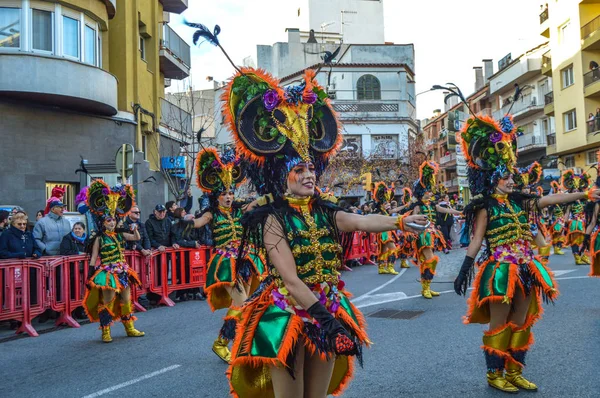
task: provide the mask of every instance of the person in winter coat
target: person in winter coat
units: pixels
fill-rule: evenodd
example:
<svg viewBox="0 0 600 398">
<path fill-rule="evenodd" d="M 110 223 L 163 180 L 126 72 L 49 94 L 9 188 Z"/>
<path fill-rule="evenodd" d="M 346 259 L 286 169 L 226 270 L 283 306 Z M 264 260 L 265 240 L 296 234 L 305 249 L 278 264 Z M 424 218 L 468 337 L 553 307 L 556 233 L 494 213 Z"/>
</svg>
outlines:
<svg viewBox="0 0 600 398">
<path fill-rule="evenodd" d="M 174 242 L 180 246 L 186 248 L 199 248 L 200 246 L 198 239 L 197 229 L 195 229 L 193 224 L 185 221 L 188 217 L 186 210 L 183 208 L 178 208 L 173 212 L 175 222 L 172 226 L 172 230 L 174 238 Z M 195 218 L 191 215 L 190 215 L 192 220 Z"/>
<path fill-rule="evenodd" d="M 146 222 L 145 224 L 149 239 L 152 247 L 162 252 L 164 252 L 167 247 L 179 248 L 178 244 L 174 242 L 171 221 L 166 217 L 167 211 L 164 205 L 159 204 L 155 208 L 153 213 Z"/>
<path fill-rule="evenodd" d="M 131 229 L 132 224 L 136 224 L 140 237 L 140 241 L 126 241 L 126 250 L 132 250 L 139 251 L 145 256 L 150 256 L 151 252 L 151 243 L 144 223 L 140 222 L 140 216 L 141 212 L 138 206 L 133 206 L 129 214 L 125 219 L 123 223 L 123 227 L 127 229 Z"/>
<path fill-rule="evenodd" d="M 36 241 L 43 254 L 50 255 L 58 255 L 60 252 L 60 245 L 64 236 L 70 233 L 71 229 L 70 222 L 65 218 L 63 216 L 65 205 L 59 201 L 50 202 L 50 212 L 36 223 L 33 234 Z"/>
<path fill-rule="evenodd" d="M 85 225 L 81 222 L 76 222 L 73 226 L 73 228 L 71 232 L 63 237 L 60 247 L 60 255 L 76 255 L 85 253 L 85 249 L 87 242 L 87 236 L 85 230 Z"/>
<path fill-rule="evenodd" d="M 5 259 L 22 259 L 30 257 L 37 258 L 41 257 L 42 253 L 35 241 L 31 233 L 26 230 L 28 219 L 27 215 L 20 213 L 12 217 L 11 221 L 11 225 L 0 237 L 0 258 Z"/>
</svg>

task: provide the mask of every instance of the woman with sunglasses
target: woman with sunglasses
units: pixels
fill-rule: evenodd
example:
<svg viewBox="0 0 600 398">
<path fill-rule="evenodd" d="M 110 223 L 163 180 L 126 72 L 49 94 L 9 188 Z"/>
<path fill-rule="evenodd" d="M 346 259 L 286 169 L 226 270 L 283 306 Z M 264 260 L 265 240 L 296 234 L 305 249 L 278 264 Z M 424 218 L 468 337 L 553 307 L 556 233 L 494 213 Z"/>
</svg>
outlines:
<svg viewBox="0 0 600 398">
<path fill-rule="evenodd" d="M 12 216 L 10 223 L 10 227 L 4 231 L 0 237 L 0 258 L 5 259 L 12 259 L 39 258 L 42 254 L 35 241 L 31 232 L 27 231 L 28 219 L 27 215 L 23 213 L 19 213 Z"/>
<path fill-rule="evenodd" d="M 487 381 L 489 386 L 508 393 L 517 393 L 519 389 L 536 392 L 537 386 L 522 376 L 526 355 L 533 342 L 532 326 L 539 320 L 542 310 L 542 301 L 553 301 L 559 293 L 552 274 L 540 256 L 536 256 L 533 250 L 534 239 L 528 220 L 539 218 L 540 208 L 587 199 L 597 200 L 600 196 L 599 190 L 540 197 L 515 191 L 516 141 L 518 129 L 513 125 L 512 117 L 506 116 L 499 123 L 486 116 L 469 117 L 460 135 L 461 145 L 467 161 L 469 185 L 474 198 L 465 209 L 466 220 L 465 227 L 469 229 L 472 236 L 465 260 L 454 283 L 455 293 L 465 295 L 474 272 L 475 259 L 485 239 L 486 245 L 483 253 L 477 260 L 478 271 L 474 281 L 474 287 L 468 302 L 468 310 L 465 323 L 489 324 L 489 329 L 483 333 L 483 347 L 487 370 Z"/>
<path fill-rule="evenodd" d="M 130 229 L 117 228 L 117 224 L 120 219 L 127 216 L 134 204 L 134 195 L 133 188 L 129 185 L 110 188 L 103 180 L 95 180 L 90 184 L 87 194 L 87 204 L 96 221 L 97 232 L 90 237 L 88 249 L 91 255 L 90 264 L 95 266 L 95 272 L 88 281 L 88 290 L 84 299 L 84 308 L 91 322 L 99 321 L 102 334 L 102 341 L 106 343 L 112 342 L 111 327 L 114 321 L 121 320 L 125 328 L 128 337 L 140 337 L 146 334 L 135 329 L 133 321 L 137 319 L 133 314 L 133 308 L 131 300 L 131 284 L 141 285 L 138 274 L 127 264 L 124 254 L 125 248 L 125 241 L 136 241 L 141 239 L 136 224 Z"/>
</svg>

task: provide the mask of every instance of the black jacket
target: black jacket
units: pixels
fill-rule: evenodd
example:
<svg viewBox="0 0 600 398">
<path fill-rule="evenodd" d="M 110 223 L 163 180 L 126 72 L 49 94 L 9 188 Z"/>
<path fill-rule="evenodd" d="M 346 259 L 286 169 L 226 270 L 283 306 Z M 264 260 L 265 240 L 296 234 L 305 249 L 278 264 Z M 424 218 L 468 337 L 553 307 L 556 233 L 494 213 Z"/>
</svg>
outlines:
<svg viewBox="0 0 600 398">
<path fill-rule="evenodd" d="M 146 222 L 145 224 L 147 232 L 151 245 L 151 247 L 156 248 L 160 246 L 170 247 L 174 242 L 172 230 L 172 224 L 168 217 L 161 220 L 156 219 L 155 215 L 153 213 Z"/>
<path fill-rule="evenodd" d="M 6 228 L 0 237 L 0 258 L 8 259 L 13 258 L 23 258 L 32 257 L 34 253 L 39 257 L 41 257 L 42 253 L 35 241 L 31 233 L 27 231 L 23 232 L 13 226 L 12 226 L 7 229 Z"/>
<path fill-rule="evenodd" d="M 141 239 L 137 241 L 126 241 L 126 246 L 125 246 L 127 250 L 134 250 L 141 251 L 142 249 L 149 250 L 151 249 L 151 244 L 146 227 L 144 223 L 138 221 L 137 223 L 140 236 Z M 129 229 L 131 225 L 136 223 L 128 217 L 123 221 L 123 228 Z"/>
<path fill-rule="evenodd" d="M 195 248 L 196 243 L 199 239 L 197 231 L 190 223 L 185 221 L 176 219 L 176 222 L 172 226 L 172 230 L 174 237 L 173 243 L 177 243 L 179 246 L 189 248 Z"/>
<path fill-rule="evenodd" d="M 77 255 L 85 252 L 85 248 L 87 243 L 87 238 L 84 242 L 80 242 L 77 240 L 70 234 L 65 235 L 62 240 L 60 246 L 60 255 Z"/>
</svg>

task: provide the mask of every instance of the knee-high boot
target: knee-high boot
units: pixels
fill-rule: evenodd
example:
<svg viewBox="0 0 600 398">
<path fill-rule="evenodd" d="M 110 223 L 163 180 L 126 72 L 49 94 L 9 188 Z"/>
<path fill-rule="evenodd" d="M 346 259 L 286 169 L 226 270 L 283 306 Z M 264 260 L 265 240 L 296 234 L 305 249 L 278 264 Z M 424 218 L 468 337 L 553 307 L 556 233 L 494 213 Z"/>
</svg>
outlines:
<svg viewBox="0 0 600 398">
<path fill-rule="evenodd" d="M 229 341 L 234 340 L 237 324 L 241 317 L 241 312 L 239 308 L 232 305 L 224 318 L 224 323 L 220 331 L 219 337 L 214 341 L 212 349 L 215 354 L 225 362 L 229 363 L 231 359 L 231 353 L 228 347 Z"/>
<path fill-rule="evenodd" d="M 126 333 L 128 337 L 144 337 L 145 333 L 134 328 L 134 321 L 138 319 L 133 315 L 133 307 L 131 302 L 121 304 L 121 320 L 124 326 Z"/>
<path fill-rule="evenodd" d="M 430 288 L 431 282 L 435 274 L 435 272 L 439 258 L 438 256 L 433 256 L 430 260 L 422 261 L 420 265 L 421 278 L 422 290 L 422 296 L 427 299 L 439 296 L 439 293 L 431 290 Z"/>
<path fill-rule="evenodd" d="M 388 259 L 388 265 L 387 269 L 389 274 L 398 275 L 398 272 L 395 270 L 394 265 L 395 267 L 396 256 L 395 254 L 391 254 Z"/>
<path fill-rule="evenodd" d="M 487 368 L 487 379 L 489 386 L 505 392 L 514 393 L 518 393 L 518 389 L 504 377 L 505 362 L 510 355 L 507 350 L 510 344 L 512 330 L 510 325 L 507 324 L 502 327 L 495 330 L 484 332 L 482 349 L 483 347 Z"/>
<path fill-rule="evenodd" d="M 111 331 L 111 325 L 113 324 L 114 314 L 114 298 L 112 301 L 106 304 L 99 304 L 98 309 L 99 320 L 100 324 L 100 328 L 102 332 L 101 336 L 103 343 L 108 343 L 112 342 Z"/>
<path fill-rule="evenodd" d="M 586 263 L 580 254 L 580 249 L 578 245 L 572 245 L 571 248 L 573 255 L 574 256 L 576 265 L 585 265 Z"/>
<path fill-rule="evenodd" d="M 533 344 L 533 335 L 530 331 L 531 327 L 527 327 L 526 329 L 513 328 L 509 346 L 509 351 L 510 355 L 506 360 L 506 380 L 518 388 L 530 391 L 537 391 L 538 387 L 533 383 L 529 381 L 522 376 L 522 371 L 525 364 L 525 358 L 530 346 Z"/>
</svg>

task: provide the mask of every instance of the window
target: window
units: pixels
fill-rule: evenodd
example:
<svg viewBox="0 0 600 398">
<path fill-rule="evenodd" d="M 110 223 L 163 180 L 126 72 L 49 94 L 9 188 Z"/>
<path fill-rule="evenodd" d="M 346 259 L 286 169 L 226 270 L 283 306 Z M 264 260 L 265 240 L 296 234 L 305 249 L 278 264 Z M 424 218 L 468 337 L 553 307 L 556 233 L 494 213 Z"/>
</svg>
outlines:
<svg viewBox="0 0 600 398">
<path fill-rule="evenodd" d="M 575 166 L 575 157 L 574 155 L 564 156 L 564 163 L 566 168 L 574 168 Z"/>
<path fill-rule="evenodd" d="M 572 42 L 572 34 L 571 23 L 567 22 L 559 28 L 560 30 L 560 44 L 564 44 Z"/>
<path fill-rule="evenodd" d="M 142 141 L 141 146 L 142 144 L 143 159 L 146 160 L 147 160 L 147 135 L 142 133 Z"/>
<path fill-rule="evenodd" d="M 381 93 L 380 82 L 375 76 L 371 75 L 363 75 L 358 79 L 357 84 L 357 100 L 371 100 L 375 99 L 377 100 L 381 99 Z"/>
<path fill-rule="evenodd" d="M 141 59 L 144 60 L 146 59 L 145 42 L 145 41 L 144 37 L 140 36 L 139 39 L 139 48 L 141 55 Z"/>
<path fill-rule="evenodd" d="M 541 121 L 542 134 L 545 136 L 550 134 L 550 125 L 549 120 L 550 119 L 546 118 Z"/>
<path fill-rule="evenodd" d="M 84 62 L 93 65 L 97 65 L 96 58 L 96 31 L 92 28 L 86 24 L 85 28 L 84 37 L 85 50 L 84 55 Z"/>
<path fill-rule="evenodd" d="M 32 11 L 32 49 L 50 52 L 53 52 L 54 48 L 53 27 L 53 12 L 34 9 Z"/>
<path fill-rule="evenodd" d="M 567 132 L 573 130 L 577 128 L 576 117 L 576 110 L 574 109 L 572 110 L 567 112 L 563 114 L 564 128 L 564 132 Z"/>
<path fill-rule="evenodd" d="M 561 71 L 562 81 L 562 87 L 563 89 L 570 86 L 574 84 L 574 83 L 573 65 L 571 65 Z"/>
<path fill-rule="evenodd" d="M 586 152 L 586 165 L 590 165 L 598 163 L 597 162 L 597 150 L 594 150 Z"/>
<path fill-rule="evenodd" d="M 0 7 L 0 48 L 20 48 L 20 31 L 21 33 L 20 14 L 21 10 L 18 8 L 12 8 Z"/>
<path fill-rule="evenodd" d="M 65 16 L 63 16 L 63 54 L 72 57 L 79 59 L 79 49 L 80 45 L 79 38 L 79 21 L 75 19 Z"/>
</svg>

